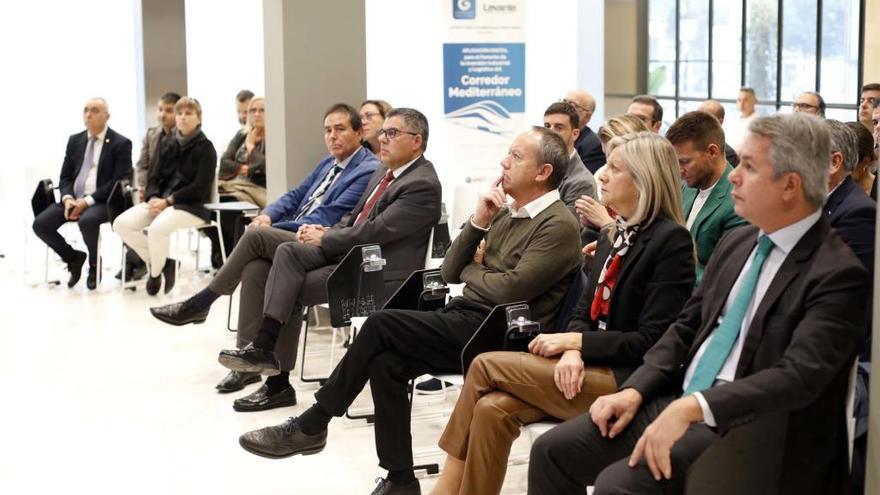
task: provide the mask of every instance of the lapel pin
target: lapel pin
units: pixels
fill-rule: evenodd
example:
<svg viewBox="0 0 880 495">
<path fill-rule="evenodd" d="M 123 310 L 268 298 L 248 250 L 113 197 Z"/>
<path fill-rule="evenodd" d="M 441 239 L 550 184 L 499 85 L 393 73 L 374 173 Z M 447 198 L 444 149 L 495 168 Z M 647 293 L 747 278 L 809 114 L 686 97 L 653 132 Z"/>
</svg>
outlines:
<svg viewBox="0 0 880 495">
<path fill-rule="evenodd" d="M 110 142 L 109 138 L 105 138 L 105 143 L 109 143 Z"/>
</svg>

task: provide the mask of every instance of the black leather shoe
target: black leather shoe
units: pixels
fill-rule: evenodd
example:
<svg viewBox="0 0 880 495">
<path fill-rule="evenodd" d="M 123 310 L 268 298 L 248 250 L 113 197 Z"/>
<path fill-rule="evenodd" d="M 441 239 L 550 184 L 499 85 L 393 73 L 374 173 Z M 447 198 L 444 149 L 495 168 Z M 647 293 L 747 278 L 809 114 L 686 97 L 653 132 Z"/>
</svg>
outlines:
<svg viewBox="0 0 880 495">
<path fill-rule="evenodd" d="M 176 280 L 176 261 L 168 257 L 166 260 L 165 266 L 163 267 L 162 274 L 165 280 L 164 287 L 164 293 L 166 294 L 170 292 L 173 288 Z"/>
<path fill-rule="evenodd" d="M 249 384 L 259 382 L 261 381 L 261 376 L 257 373 L 245 373 L 234 371 L 230 371 L 215 387 L 219 392 L 224 393 L 234 392 L 242 389 Z"/>
<path fill-rule="evenodd" d="M 136 266 L 129 264 L 125 264 L 125 277 L 127 282 L 139 280 L 144 277 L 147 273 L 146 267 L 143 265 Z M 123 271 L 121 268 L 115 275 L 115 279 L 121 280 L 122 278 Z"/>
<path fill-rule="evenodd" d="M 159 277 L 155 277 L 149 276 L 146 282 L 146 292 L 150 295 L 154 296 L 154 295 L 158 294 L 162 284 L 162 279 L 161 274 Z"/>
<path fill-rule="evenodd" d="M 211 262 L 212 268 L 216 269 L 220 269 L 223 265 L 223 259 L 222 254 L 218 249 L 216 252 L 212 252 L 211 258 Z"/>
<path fill-rule="evenodd" d="M 232 407 L 237 411 L 244 412 L 268 410 L 276 408 L 296 405 L 296 392 L 291 386 L 273 395 L 268 395 L 268 386 L 264 383 L 258 390 L 249 395 L 235 400 Z"/>
<path fill-rule="evenodd" d="M 80 251 L 74 251 L 74 256 L 71 260 L 67 262 L 67 270 L 69 271 L 70 275 L 67 286 L 71 288 L 75 286 L 81 278 L 82 268 L 88 257 L 87 253 Z"/>
<path fill-rule="evenodd" d="M 420 485 L 417 479 L 410 483 L 403 485 L 397 484 L 389 480 L 382 478 L 377 478 L 378 484 L 371 495 L 421 495 Z"/>
<path fill-rule="evenodd" d="M 99 277 L 99 273 L 96 266 L 90 266 L 89 272 L 87 276 L 87 288 L 90 290 L 94 290 L 96 289 Z"/>
<path fill-rule="evenodd" d="M 151 314 L 156 318 L 166 323 L 177 326 L 181 326 L 191 323 L 196 324 L 200 324 L 205 322 L 210 309 L 200 310 L 197 309 L 187 300 L 181 302 L 150 308 Z"/>
<path fill-rule="evenodd" d="M 301 431 L 296 417 L 290 417 L 284 423 L 248 432 L 240 436 L 239 442 L 242 448 L 251 453 L 263 457 L 275 459 L 284 458 L 299 454 L 306 455 L 316 454 L 322 451 L 326 445 L 327 435 L 327 430 L 315 435 L 307 435 Z"/>
<path fill-rule="evenodd" d="M 255 348 L 252 343 L 241 349 L 226 350 L 222 350 L 219 354 L 218 360 L 220 364 L 229 369 L 234 371 L 258 373 L 269 376 L 279 375 L 280 371 L 280 364 L 273 352 Z"/>
</svg>

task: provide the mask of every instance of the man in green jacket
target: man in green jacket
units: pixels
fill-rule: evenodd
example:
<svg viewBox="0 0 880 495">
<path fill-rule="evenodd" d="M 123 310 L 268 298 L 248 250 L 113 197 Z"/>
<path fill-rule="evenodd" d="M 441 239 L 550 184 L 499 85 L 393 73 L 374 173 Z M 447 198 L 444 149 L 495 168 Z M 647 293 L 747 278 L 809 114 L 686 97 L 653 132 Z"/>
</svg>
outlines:
<svg viewBox="0 0 880 495">
<path fill-rule="evenodd" d="M 747 223 L 734 212 L 734 204 L 731 194 L 732 188 L 727 175 L 734 169 L 726 160 L 724 149 L 724 133 L 718 120 L 710 114 L 698 110 L 682 115 L 667 131 L 666 138 L 672 143 L 679 162 L 683 182 L 682 193 L 682 206 L 687 222 L 687 227 L 695 241 L 697 260 L 697 285 L 701 281 L 704 268 L 718 242 L 728 231 Z"/>
</svg>

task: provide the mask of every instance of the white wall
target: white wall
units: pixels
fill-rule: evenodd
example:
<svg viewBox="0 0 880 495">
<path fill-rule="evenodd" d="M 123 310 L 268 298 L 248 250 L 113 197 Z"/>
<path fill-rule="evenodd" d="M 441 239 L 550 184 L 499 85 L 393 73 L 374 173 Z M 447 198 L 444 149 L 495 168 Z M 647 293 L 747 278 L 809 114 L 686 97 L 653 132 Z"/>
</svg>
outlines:
<svg viewBox="0 0 880 495">
<path fill-rule="evenodd" d="M 453 196 L 456 187 L 469 172 L 448 161 L 449 140 L 446 127 L 443 123 L 443 71 L 442 48 L 446 28 L 443 5 L 447 0 L 415 1 L 407 0 L 366 0 L 367 44 L 367 97 L 385 99 L 395 106 L 411 106 L 425 113 L 432 128 L 426 156 L 434 162 L 443 183 L 444 200 L 452 212 L 453 220 L 462 218 L 467 212 L 456 213 Z M 602 25 L 604 2 L 600 0 L 532 0 L 526 2 L 525 44 L 526 50 L 526 123 L 540 125 L 543 121 L 543 111 L 551 103 L 563 97 L 571 88 L 582 87 L 594 93 L 600 106 L 604 92 L 603 31 Z M 601 106 L 594 118 L 599 123 L 603 115 Z"/>
<path fill-rule="evenodd" d="M 264 71 L 262 1 L 253 0 L 186 0 L 187 93 L 200 102 L 203 112 L 203 131 L 221 154 L 232 137 L 239 128 L 234 97 L 240 89 L 248 89 L 260 96 L 264 95 Z M 267 104 L 267 113 L 272 108 Z"/>
<path fill-rule="evenodd" d="M 139 71 L 136 49 L 136 0 L 82 0 L 74 2 L 33 0 L 26 2 L 4 2 L 0 19 L 0 65 L 3 69 L 0 87 L 6 112 L 0 123 L 0 132 L 4 137 L 5 152 L 0 171 L 0 208 L 11 215 L 0 215 L 0 230 L 6 233 L 0 243 L 0 250 L 12 258 L 17 255 L 24 235 L 29 235 L 32 218 L 29 201 L 37 180 L 49 177 L 57 184 L 68 136 L 83 130 L 82 106 L 91 96 L 100 96 L 108 100 L 111 116 L 109 126 L 133 141 L 136 154 L 139 140 L 137 79 Z"/>
</svg>

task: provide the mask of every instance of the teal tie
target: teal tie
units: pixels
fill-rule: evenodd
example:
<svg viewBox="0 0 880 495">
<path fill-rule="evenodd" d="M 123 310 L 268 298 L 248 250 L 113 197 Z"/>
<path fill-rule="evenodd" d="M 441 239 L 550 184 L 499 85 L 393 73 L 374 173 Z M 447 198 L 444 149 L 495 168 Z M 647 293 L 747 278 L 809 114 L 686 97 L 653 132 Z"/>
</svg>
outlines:
<svg viewBox="0 0 880 495">
<path fill-rule="evenodd" d="M 685 392 L 686 395 L 701 391 L 711 387 L 738 338 L 747 309 L 754 295 L 755 288 L 763 265 L 774 244 L 767 236 L 761 235 L 758 241 L 758 246 L 752 263 L 727 313 L 717 327 L 711 340 L 697 365 L 695 372 Z"/>
</svg>

